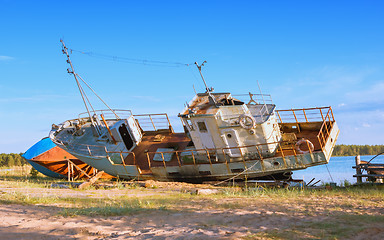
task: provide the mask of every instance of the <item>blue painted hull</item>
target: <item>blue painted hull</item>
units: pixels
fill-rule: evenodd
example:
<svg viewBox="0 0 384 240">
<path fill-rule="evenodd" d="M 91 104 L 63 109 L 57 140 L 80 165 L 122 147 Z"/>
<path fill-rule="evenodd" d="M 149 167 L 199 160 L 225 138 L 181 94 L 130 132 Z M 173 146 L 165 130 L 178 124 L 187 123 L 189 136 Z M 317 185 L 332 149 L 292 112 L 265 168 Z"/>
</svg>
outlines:
<svg viewBox="0 0 384 240">
<path fill-rule="evenodd" d="M 62 175 L 50 170 L 47 168 L 35 162 L 34 162 L 30 160 L 42 154 L 55 147 L 57 146 L 52 142 L 50 138 L 44 138 L 38 142 L 28 149 L 22 156 L 22 157 L 26 159 L 29 164 L 31 164 L 33 168 L 34 168 L 41 173 L 49 177 L 56 178 L 66 178 L 66 176 Z"/>
</svg>

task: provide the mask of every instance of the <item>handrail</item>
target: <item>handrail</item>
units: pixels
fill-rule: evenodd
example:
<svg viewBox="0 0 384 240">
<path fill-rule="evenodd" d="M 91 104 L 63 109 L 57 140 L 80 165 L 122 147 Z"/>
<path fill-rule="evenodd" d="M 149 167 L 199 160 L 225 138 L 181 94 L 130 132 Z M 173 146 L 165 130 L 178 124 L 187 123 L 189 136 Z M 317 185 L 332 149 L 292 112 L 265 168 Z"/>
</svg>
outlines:
<svg viewBox="0 0 384 240">
<path fill-rule="evenodd" d="M 133 158 L 134 165 L 136 165 L 137 161 L 136 163 L 136 154 L 134 152 L 130 152 L 129 150 L 129 152 L 123 151 L 108 151 L 107 149 L 106 153 L 108 157 L 108 153 L 113 153 L 111 154 L 116 153 L 122 154 L 124 153 L 128 153 L 127 157 L 128 156 L 130 155 L 128 154 L 132 154 Z M 125 165 L 124 159 L 123 161 L 122 159 L 123 165 Z"/>
<path fill-rule="evenodd" d="M 300 109 L 296 109 L 276 110 L 276 111 L 278 118 L 279 123 L 297 123 L 295 124 L 303 123 L 307 123 L 312 122 L 317 120 L 322 123 L 325 119 L 323 114 L 323 110 L 327 109 L 328 113 L 331 112 L 332 120 L 329 116 L 330 121 L 334 121 L 334 119 L 331 107 L 327 107 L 305 108 Z"/>
<path fill-rule="evenodd" d="M 163 129 L 168 129 L 172 131 L 173 133 L 173 128 L 170 122 L 168 115 L 165 113 L 158 113 L 156 114 L 137 114 L 133 115 L 138 122 L 141 128 L 145 131 L 155 131 Z"/>
<path fill-rule="evenodd" d="M 323 149 L 330 134 L 330 130 L 332 129 L 328 130 L 327 122 L 328 124 L 328 121 L 331 126 L 332 127 L 334 120 L 333 112 L 331 107 L 329 107 L 327 114 L 326 113 L 325 118 L 322 114 L 323 119 L 324 119 L 319 131 L 319 132 L 317 135 L 321 148 L 322 149 Z M 321 136 L 321 141 L 320 138 L 320 134 Z M 332 119 L 331 121 L 331 117 L 332 115 Z M 326 131 L 323 130 L 325 129 Z"/>
<path fill-rule="evenodd" d="M 225 163 L 228 167 L 228 171 L 230 170 L 228 164 L 228 159 L 238 159 L 239 161 L 244 163 L 244 167 L 247 168 L 246 162 L 253 160 L 260 160 L 262 164 L 263 169 L 265 168 L 264 163 L 264 159 L 259 148 L 260 147 L 273 144 L 277 144 L 280 152 L 283 158 L 284 164 L 287 165 L 285 157 L 291 154 L 285 152 L 292 151 L 289 149 L 283 149 L 281 146 L 282 143 L 290 143 L 287 141 L 282 141 L 280 142 L 265 143 L 254 145 L 250 145 L 234 147 L 220 148 L 197 149 L 175 150 L 177 151 L 146 152 L 147 160 L 150 167 L 151 167 L 151 163 L 156 154 L 160 154 L 162 165 L 166 168 L 168 163 L 165 161 L 164 154 L 176 154 L 176 158 L 179 166 L 186 165 L 209 164 Z M 180 163 L 180 157 L 182 153 L 190 153 L 192 163 Z M 240 149 L 246 148 L 254 148 L 258 151 L 253 153 L 254 157 L 244 155 Z M 241 154 L 237 157 L 230 156 L 230 154 L 225 152 L 228 150 L 235 150 L 236 148 L 239 152 Z M 221 161 L 216 162 L 211 162 L 212 154 L 217 157 L 221 157 Z M 310 153 L 314 152 L 309 148 Z M 203 160 L 203 162 L 198 162 L 199 160 Z M 295 156 L 298 154 L 294 151 Z"/>
<path fill-rule="evenodd" d="M 111 110 L 107 109 L 102 109 L 98 110 L 92 111 L 93 113 L 100 114 L 109 115 L 113 115 L 115 116 L 114 119 L 122 119 L 119 117 L 115 115 L 120 112 L 121 115 L 128 113 L 129 115 L 128 117 L 132 115 L 132 111 L 130 110 L 116 109 L 112 109 L 113 111 L 112 113 Z M 88 113 L 87 112 L 83 112 L 79 114 L 78 113 L 78 118 L 90 118 L 88 117 L 80 117 L 83 115 L 88 115 Z"/>
<path fill-rule="evenodd" d="M 272 98 L 270 94 L 255 94 L 248 92 L 250 93 L 244 94 L 231 94 L 231 96 L 236 98 L 237 99 L 242 101 L 246 99 L 241 99 L 244 97 L 248 97 L 246 101 L 243 102 L 246 102 L 247 100 L 248 104 L 252 103 L 259 104 L 264 104 L 264 102 L 269 104 L 273 104 Z"/>
<path fill-rule="evenodd" d="M 167 129 L 174 133 L 174 131 L 169 118 L 166 113 L 144 114 L 135 114 L 134 116 L 130 110 L 113 109 L 114 113 L 120 113 L 120 117 L 116 118 L 109 110 L 95 110 L 95 112 L 100 115 L 101 119 L 105 124 L 106 120 L 119 120 L 133 116 L 137 121 L 143 131 L 155 131 L 165 129 Z M 88 113 L 80 113 L 76 119 L 67 120 L 66 122 L 72 122 L 77 121 L 81 123 L 85 120 L 89 119 L 89 117 L 83 117 L 81 116 Z M 80 124 L 80 130 L 83 126 L 83 124 Z M 72 133 L 75 134 L 78 129 Z M 112 115 L 114 117 L 108 117 Z"/>
<path fill-rule="evenodd" d="M 81 144 L 78 144 L 74 145 L 67 145 L 66 147 L 71 150 L 76 151 L 81 154 L 87 155 L 95 157 L 102 157 L 106 156 L 106 151 L 107 153 L 106 147 L 101 145 L 95 145 Z"/>
</svg>

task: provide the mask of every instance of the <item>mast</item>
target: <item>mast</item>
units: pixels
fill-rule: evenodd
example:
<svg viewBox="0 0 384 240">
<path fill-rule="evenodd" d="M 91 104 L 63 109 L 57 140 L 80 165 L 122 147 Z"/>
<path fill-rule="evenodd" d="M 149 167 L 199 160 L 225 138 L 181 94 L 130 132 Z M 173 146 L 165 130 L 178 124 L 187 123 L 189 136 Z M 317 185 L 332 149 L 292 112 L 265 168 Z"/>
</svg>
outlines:
<svg viewBox="0 0 384 240">
<path fill-rule="evenodd" d="M 60 41 L 62 44 L 62 51 L 67 57 L 67 62 L 70 66 L 70 70 L 68 67 L 67 71 L 68 73 L 73 75 L 74 77 L 79 90 L 83 101 L 92 124 L 96 129 L 98 135 L 100 135 L 100 132 L 97 124 L 93 118 L 90 111 L 87 103 L 85 99 L 89 100 L 85 94 L 84 90 L 82 88 L 78 79 L 78 75 L 76 74 L 72 63 L 68 52 L 68 49 L 62 39 L 60 39 Z M 89 103 L 91 108 L 93 109 L 92 105 Z"/>
</svg>

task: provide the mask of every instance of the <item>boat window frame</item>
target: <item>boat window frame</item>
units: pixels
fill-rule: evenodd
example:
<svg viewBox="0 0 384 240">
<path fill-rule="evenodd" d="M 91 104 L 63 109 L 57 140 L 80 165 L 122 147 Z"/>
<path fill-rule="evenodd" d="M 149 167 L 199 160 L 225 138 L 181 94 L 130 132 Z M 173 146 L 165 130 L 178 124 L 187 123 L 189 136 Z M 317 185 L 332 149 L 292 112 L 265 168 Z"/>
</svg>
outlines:
<svg viewBox="0 0 384 240">
<path fill-rule="evenodd" d="M 206 124 L 205 121 L 198 121 L 196 122 L 198 127 L 198 128 L 200 132 L 208 132 L 208 129 Z"/>
</svg>

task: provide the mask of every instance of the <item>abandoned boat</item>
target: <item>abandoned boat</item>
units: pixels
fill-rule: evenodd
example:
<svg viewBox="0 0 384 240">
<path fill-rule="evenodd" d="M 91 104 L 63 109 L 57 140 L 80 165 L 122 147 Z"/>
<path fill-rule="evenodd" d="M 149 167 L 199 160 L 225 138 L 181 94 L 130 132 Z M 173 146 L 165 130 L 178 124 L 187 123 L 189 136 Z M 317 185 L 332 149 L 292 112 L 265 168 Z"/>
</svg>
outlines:
<svg viewBox="0 0 384 240">
<path fill-rule="evenodd" d="M 248 93 L 244 95 L 233 95 L 229 93 L 213 93 L 212 89 L 208 88 L 202 75 L 207 92 L 196 94 L 179 115 L 185 131 L 175 133 L 166 113 L 133 115 L 130 110 L 94 110 L 88 106 L 84 96 L 85 92 L 80 86 L 79 78 L 85 83 L 74 71 L 67 49 L 63 42 L 63 53 L 67 55 L 71 68 L 67 71 L 74 76 L 88 111 L 75 118 L 53 126 L 49 136 L 56 145 L 88 164 L 111 175 L 125 179 L 152 179 L 164 181 L 186 181 L 195 182 L 224 180 L 259 179 L 265 177 L 276 179 L 290 179 L 291 171 L 328 163 L 337 139 L 339 132 L 331 107 L 326 107 L 302 109 L 276 110 L 270 95 Z M 196 64 L 201 75 L 201 65 Z"/>
<path fill-rule="evenodd" d="M 27 150 L 22 156 L 29 163 L 38 171 L 43 174 L 50 177 L 57 178 L 68 178 L 73 180 L 80 179 L 89 178 L 95 175 L 99 171 L 78 159 L 64 150 L 58 147 L 48 137 L 42 139 Z M 104 173 L 101 178 L 112 178 L 112 176 L 108 174 Z"/>
</svg>

